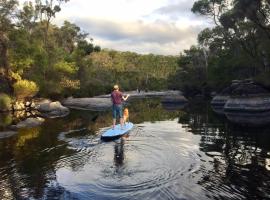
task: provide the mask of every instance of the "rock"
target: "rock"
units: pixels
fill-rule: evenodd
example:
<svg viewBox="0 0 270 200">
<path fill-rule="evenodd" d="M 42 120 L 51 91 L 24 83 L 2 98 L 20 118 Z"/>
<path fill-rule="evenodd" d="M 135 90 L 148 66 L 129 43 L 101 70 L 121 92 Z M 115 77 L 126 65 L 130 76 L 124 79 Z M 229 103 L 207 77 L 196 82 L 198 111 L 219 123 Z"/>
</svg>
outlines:
<svg viewBox="0 0 270 200">
<path fill-rule="evenodd" d="M 10 128 L 16 129 L 23 128 L 28 128 L 38 126 L 42 124 L 45 120 L 42 118 L 39 117 L 35 118 L 28 118 L 25 120 L 20 122 L 16 125 L 14 125 Z"/>
<path fill-rule="evenodd" d="M 69 108 L 84 110 L 101 111 L 109 109 L 112 105 L 110 98 L 75 98 L 69 97 L 71 98 L 68 98 L 62 102 L 64 106 L 66 106 Z"/>
<path fill-rule="evenodd" d="M 102 95 L 91 98 L 76 98 L 70 97 L 66 99 L 62 102 L 64 106 L 66 106 L 69 108 L 84 110 L 101 111 L 107 110 L 107 109 L 111 108 L 112 105 L 110 97 L 110 93 L 106 95 Z M 126 92 L 122 93 L 125 95 L 128 94 L 131 96 L 127 99 L 129 100 L 135 98 L 159 97 L 170 96 L 182 96 L 182 93 L 179 91 L 164 91 L 158 92 L 152 91 L 146 92 L 140 91 L 142 92 L 133 91 L 129 91 L 131 92 Z"/>
<path fill-rule="evenodd" d="M 33 101 L 30 106 L 31 109 L 37 109 L 37 107 L 35 103 Z"/>
<path fill-rule="evenodd" d="M 27 101 L 25 104 L 26 107 L 31 107 L 31 102 Z"/>
<path fill-rule="evenodd" d="M 184 104 L 188 102 L 188 101 L 185 97 L 181 95 L 176 95 L 178 96 L 167 96 L 162 98 L 161 102 L 167 104 Z"/>
<path fill-rule="evenodd" d="M 0 132 L 0 139 L 1 139 L 13 136 L 14 135 L 18 133 L 15 131 L 2 131 L 4 132 Z"/>
<path fill-rule="evenodd" d="M 213 111 L 217 113 L 218 114 L 224 114 L 224 106 L 230 97 L 229 95 L 218 95 L 216 96 L 212 99 L 211 104 Z"/>
<path fill-rule="evenodd" d="M 130 95 L 129 99 L 136 98 L 145 98 L 150 97 L 148 98 L 158 97 L 175 96 L 182 95 L 182 93 L 181 91 L 173 90 L 170 90 L 166 91 L 149 91 L 147 92 L 143 91 L 137 92 L 139 91 L 131 91 L 123 92 L 124 95 L 128 94 Z M 110 94 L 106 94 L 108 95 L 102 95 L 94 97 L 96 98 L 110 98 Z"/>
<path fill-rule="evenodd" d="M 270 122 L 270 92 L 250 80 L 246 80 L 241 83 L 233 90 L 231 95 L 224 106 L 224 111 L 226 116 L 231 122 L 250 125 L 250 126 L 257 125 L 261 125 L 266 124 Z"/>
<path fill-rule="evenodd" d="M 242 82 L 239 80 L 233 80 L 231 85 L 228 87 L 227 87 L 224 89 L 212 99 L 211 104 L 213 111 L 217 113 L 218 114 L 224 114 L 224 106 L 232 94 L 233 90 L 237 88 L 237 86 Z"/>
<path fill-rule="evenodd" d="M 270 111 L 270 92 L 265 89 L 262 87 L 254 83 L 251 83 L 249 79 L 248 83 L 244 82 L 242 83 L 237 85 L 237 86 L 232 92 L 229 98 L 224 106 L 224 110 L 227 112 L 233 111 L 232 112 L 238 111 L 241 112 L 259 112 Z"/>
<path fill-rule="evenodd" d="M 270 93 L 269 96 L 265 96 L 249 97 L 233 97 L 229 98 L 224 107 L 225 112 L 237 112 L 235 111 L 242 112 L 261 112 L 270 111 Z"/>
<path fill-rule="evenodd" d="M 54 102 L 48 101 L 50 100 L 45 100 L 38 104 L 37 109 L 41 114 L 44 117 L 54 118 L 59 117 L 63 117 L 69 114 L 69 110 L 68 108 L 63 106 L 59 101 Z"/>
<path fill-rule="evenodd" d="M 265 95 L 269 95 L 269 91 L 265 89 L 259 85 L 254 83 L 249 83 L 251 82 L 245 83 L 245 82 L 238 85 L 237 86 L 232 92 L 231 96 L 244 96 L 253 97 Z"/>
</svg>

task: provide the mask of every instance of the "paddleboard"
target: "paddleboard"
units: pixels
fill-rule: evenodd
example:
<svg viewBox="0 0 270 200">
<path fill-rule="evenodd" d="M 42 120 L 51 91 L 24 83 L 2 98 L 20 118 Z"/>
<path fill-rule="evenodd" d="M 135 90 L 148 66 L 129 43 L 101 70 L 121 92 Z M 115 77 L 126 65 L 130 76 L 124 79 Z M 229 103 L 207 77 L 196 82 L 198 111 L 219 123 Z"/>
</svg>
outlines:
<svg viewBox="0 0 270 200">
<path fill-rule="evenodd" d="M 116 125 L 114 129 L 111 128 L 106 131 L 101 135 L 101 139 L 114 139 L 119 137 L 123 135 L 128 133 L 133 127 L 133 123 L 129 122 L 127 124 L 126 122 L 124 126 L 123 124 L 123 128 L 121 130 L 121 126 L 120 124 Z"/>
</svg>

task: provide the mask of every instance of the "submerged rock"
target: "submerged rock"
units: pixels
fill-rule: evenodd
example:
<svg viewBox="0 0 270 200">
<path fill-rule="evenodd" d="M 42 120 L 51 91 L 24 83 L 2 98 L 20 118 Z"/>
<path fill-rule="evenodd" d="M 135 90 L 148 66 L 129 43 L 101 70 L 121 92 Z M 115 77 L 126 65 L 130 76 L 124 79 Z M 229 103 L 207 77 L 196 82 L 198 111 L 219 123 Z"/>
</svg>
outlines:
<svg viewBox="0 0 270 200">
<path fill-rule="evenodd" d="M 270 111 L 267 111 L 263 112 L 226 112 L 226 116 L 229 121 L 236 124 L 239 124 L 247 126 L 261 126 L 266 125 L 270 123 Z"/>
<path fill-rule="evenodd" d="M 1 139 L 13 136 L 14 135 L 18 133 L 15 131 L 2 131 L 4 132 L 0 132 L 0 139 Z"/>
<path fill-rule="evenodd" d="M 41 114 L 41 116 L 50 118 L 63 117 L 69 114 L 69 110 L 68 108 L 63 106 L 59 101 L 53 102 L 52 102 L 49 100 L 45 100 L 43 101 L 38 103 L 37 105 L 37 109 Z"/>
<path fill-rule="evenodd" d="M 170 110 L 178 110 L 182 109 L 187 105 L 188 101 L 185 97 L 181 95 L 176 95 L 178 96 L 171 96 L 163 97 L 161 100 L 162 105 L 165 109 Z"/>
</svg>

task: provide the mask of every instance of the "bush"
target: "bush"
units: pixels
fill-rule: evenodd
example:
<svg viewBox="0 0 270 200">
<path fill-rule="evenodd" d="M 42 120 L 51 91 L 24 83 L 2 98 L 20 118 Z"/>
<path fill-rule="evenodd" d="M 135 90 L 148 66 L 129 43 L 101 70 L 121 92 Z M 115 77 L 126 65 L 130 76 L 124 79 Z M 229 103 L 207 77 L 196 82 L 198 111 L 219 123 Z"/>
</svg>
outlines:
<svg viewBox="0 0 270 200">
<path fill-rule="evenodd" d="M 32 81 L 24 80 L 19 80 L 13 85 L 14 89 L 14 92 L 17 99 L 24 99 L 28 97 L 30 98 L 36 95 L 36 94 L 39 90 L 38 86 L 33 82 Z"/>
<path fill-rule="evenodd" d="M 0 94 L 0 111 L 7 111 L 11 109 L 11 105 L 12 101 L 10 97 L 6 94 Z"/>
<path fill-rule="evenodd" d="M 11 113 L 4 113 L 6 114 L 1 114 L 0 117 L 0 129 L 2 129 L 10 125 L 11 123 L 12 125 L 12 117 Z"/>
</svg>

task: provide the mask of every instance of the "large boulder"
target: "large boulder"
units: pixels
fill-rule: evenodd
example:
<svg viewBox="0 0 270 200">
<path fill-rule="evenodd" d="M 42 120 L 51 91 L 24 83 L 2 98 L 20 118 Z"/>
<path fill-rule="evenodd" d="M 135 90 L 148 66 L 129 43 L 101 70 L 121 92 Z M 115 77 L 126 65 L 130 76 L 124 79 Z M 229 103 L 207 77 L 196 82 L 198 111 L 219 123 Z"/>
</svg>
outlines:
<svg viewBox="0 0 270 200">
<path fill-rule="evenodd" d="M 268 96 L 264 96 L 244 97 L 243 96 L 239 97 L 230 97 L 224 106 L 224 109 L 226 113 L 231 112 L 261 112 L 270 111 L 270 93 Z"/>
<path fill-rule="evenodd" d="M 225 112 L 235 111 L 246 112 L 256 112 L 269 111 L 270 109 L 270 92 L 259 85 L 250 81 L 251 82 L 244 82 L 238 85 L 232 92 L 224 107 Z"/>
<path fill-rule="evenodd" d="M 26 128 L 35 127 L 41 125 L 45 120 L 42 118 L 39 117 L 35 118 L 28 118 L 25 120 L 20 122 L 16 125 L 11 126 L 12 129 Z"/>
<path fill-rule="evenodd" d="M 224 114 L 224 106 L 232 94 L 234 90 L 238 87 L 241 82 L 242 81 L 236 80 L 234 80 L 230 86 L 224 89 L 219 93 L 215 96 L 213 98 L 211 102 L 211 105 L 214 111 L 219 114 Z"/>
<path fill-rule="evenodd" d="M 259 85 L 250 81 L 248 82 L 244 82 L 238 85 L 238 87 L 233 90 L 231 95 L 224 106 L 224 111 L 228 119 L 234 123 L 238 123 L 250 125 L 260 125 L 265 124 L 270 122 L 270 92 L 265 89 Z"/>
<path fill-rule="evenodd" d="M 112 105 L 110 98 L 101 98 L 103 97 L 97 98 L 75 98 L 69 97 L 62 102 L 64 106 L 66 106 L 69 108 L 84 110 L 101 111 L 109 109 Z"/>
<path fill-rule="evenodd" d="M 147 92 L 143 91 L 137 92 L 139 91 L 129 91 L 123 92 L 123 95 L 127 95 L 128 94 L 130 95 L 129 99 L 131 99 L 136 98 L 134 99 L 141 98 L 147 98 L 147 97 L 151 98 L 158 97 L 175 96 L 182 95 L 182 93 L 181 91 L 173 90 L 170 90 L 166 91 L 149 91 Z M 108 94 L 104 95 L 96 96 L 96 98 L 110 98 L 110 94 Z"/>
<path fill-rule="evenodd" d="M 109 94 L 105 94 L 107 95 L 102 95 L 91 98 L 76 98 L 70 97 L 61 102 L 63 105 L 69 108 L 84 110 L 101 111 L 107 110 L 107 109 L 111 108 L 112 104 L 110 97 L 111 95 Z M 130 96 L 127 100 L 134 99 L 153 97 L 159 97 L 176 96 L 175 101 L 179 102 L 180 101 L 188 101 L 181 95 L 183 94 L 179 91 L 158 91 L 160 92 L 152 91 L 146 92 L 142 91 L 140 92 L 134 91 L 130 91 L 128 92 L 124 92 L 123 95 L 125 95 L 129 94 Z"/>
<path fill-rule="evenodd" d="M 68 108 L 63 106 L 59 101 L 53 102 L 52 102 L 49 100 L 44 100 L 35 104 L 37 104 L 36 108 L 41 114 L 41 116 L 50 118 L 63 117 L 69 114 L 69 112 L 70 112 Z"/>
</svg>

